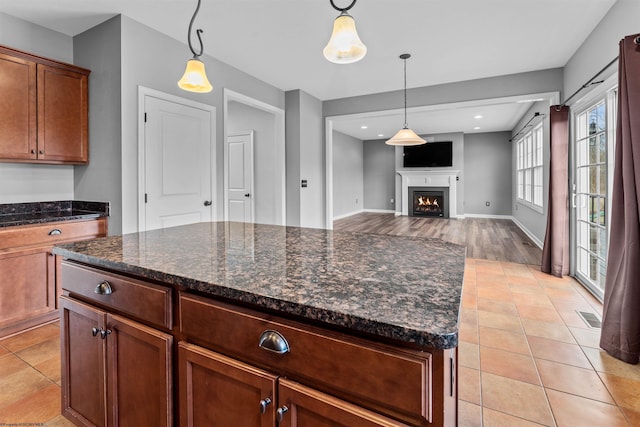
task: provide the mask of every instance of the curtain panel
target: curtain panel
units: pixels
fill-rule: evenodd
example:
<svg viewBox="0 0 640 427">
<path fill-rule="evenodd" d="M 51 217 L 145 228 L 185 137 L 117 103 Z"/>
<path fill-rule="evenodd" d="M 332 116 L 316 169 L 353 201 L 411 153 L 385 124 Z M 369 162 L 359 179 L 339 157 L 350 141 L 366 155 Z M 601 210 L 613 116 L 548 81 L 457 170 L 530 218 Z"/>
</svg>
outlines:
<svg viewBox="0 0 640 427">
<path fill-rule="evenodd" d="M 611 220 L 607 270 L 605 285 L 603 315 L 600 345 L 609 354 L 628 363 L 638 364 L 640 352 L 640 225 L 639 221 L 640 191 L 640 47 L 637 42 L 639 35 L 625 37 L 620 43 L 618 102 L 614 175 L 612 199 Z"/>
<path fill-rule="evenodd" d="M 569 106 L 550 106 L 550 169 L 547 223 L 542 255 L 541 271 L 559 277 L 569 274 L 569 216 L 568 173 L 569 135 Z"/>
</svg>

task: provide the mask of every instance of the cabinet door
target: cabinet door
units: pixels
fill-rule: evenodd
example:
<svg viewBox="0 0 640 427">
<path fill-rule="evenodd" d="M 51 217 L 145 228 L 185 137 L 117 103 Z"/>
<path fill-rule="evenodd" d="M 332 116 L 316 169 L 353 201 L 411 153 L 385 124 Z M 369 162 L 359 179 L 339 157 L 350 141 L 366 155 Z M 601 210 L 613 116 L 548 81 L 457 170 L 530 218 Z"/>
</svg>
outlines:
<svg viewBox="0 0 640 427">
<path fill-rule="evenodd" d="M 180 342 L 178 351 L 179 379 L 180 426 L 214 426 L 273 427 L 275 423 L 275 392 L 276 376 L 251 366 L 194 345 Z"/>
<path fill-rule="evenodd" d="M 0 254 L 0 337 L 5 333 L 14 332 L 22 327 L 29 326 L 25 323 L 35 319 L 43 320 L 48 314 L 50 319 L 55 317 L 55 266 L 54 259 L 47 248 L 38 248 L 5 254 Z"/>
<path fill-rule="evenodd" d="M 38 64 L 37 72 L 38 140 L 38 159 L 53 162 L 78 163 L 87 163 L 88 156 L 88 75 L 70 70 Z"/>
<path fill-rule="evenodd" d="M 0 53 L 0 159 L 28 160 L 36 158 L 36 63 L 28 60 Z"/>
<path fill-rule="evenodd" d="M 401 423 L 318 391 L 285 379 L 280 379 L 278 388 L 279 398 L 278 402 L 277 415 L 279 419 L 278 427 L 367 427 L 382 426 L 386 427 L 397 426 L 407 426 Z"/>
<path fill-rule="evenodd" d="M 141 426 L 168 427 L 173 425 L 172 390 L 172 336 L 119 316 L 108 314 L 106 331 L 110 334 L 106 337 L 107 349 L 107 400 L 109 411 L 108 417 L 110 426 Z"/>
<path fill-rule="evenodd" d="M 61 314 L 62 388 L 62 410 L 64 415 L 79 425 L 90 426 L 106 426 L 105 366 L 105 342 L 98 331 L 104 327 L 106 320 L 106 313 L 87 305 L 62 296 L 60 300 Z"/>
</svg>

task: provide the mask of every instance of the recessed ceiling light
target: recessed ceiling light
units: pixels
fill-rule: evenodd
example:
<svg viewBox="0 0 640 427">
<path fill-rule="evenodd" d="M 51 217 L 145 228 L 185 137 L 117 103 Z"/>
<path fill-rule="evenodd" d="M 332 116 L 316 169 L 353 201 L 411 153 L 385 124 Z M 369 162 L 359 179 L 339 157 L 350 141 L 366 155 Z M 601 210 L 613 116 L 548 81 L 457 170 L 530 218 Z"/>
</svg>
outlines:
<svg viewBox="0 0 640 427">
<path fill-rule="evenodd" d="M 475 114 L 474 119 L 481 119 L 484 117 L 481 115 L 476 115 Z"/>
<path fill-rule="evenodd" d="M 480 130 L 481 128 L 482 127 L 477 126 L 472 129 L 476 130 Z"/>
<path fill-rule="evenodd" d="M 383 134 L 378 134 L 378 137 L 382 137 L 385 135 Z"/>
<path fill-rule="evenodd" d="M 369 127 L 365 125 L 363 125 L 362 124 L 361 129 L 366 129 Z"/>
</svg>

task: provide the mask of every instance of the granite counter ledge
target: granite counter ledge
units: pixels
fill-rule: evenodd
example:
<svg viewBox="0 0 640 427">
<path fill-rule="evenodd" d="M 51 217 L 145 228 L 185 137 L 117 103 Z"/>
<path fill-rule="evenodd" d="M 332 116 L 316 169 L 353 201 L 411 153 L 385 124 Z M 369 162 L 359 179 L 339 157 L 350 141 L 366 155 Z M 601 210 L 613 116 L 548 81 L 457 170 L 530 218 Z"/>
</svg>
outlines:
<svg viewBox="0 0 640 427">
<path fill-rule="evenodd" d="M 6 227 L 64 221 L 69 221 L 105 217 L 109 216 L 110 210 L 110 206 L 108 202 L 96 202 L 68 200 L 66 201 L 36 202 L 0 204 L 0 227 Z"/>
<path fill-rule="evenodd" d="M 464 247 L 439 240 L 252 224 L 216 222 L 197 224 L 85 241 L 56 247 L 54 253 L 63 257 L 102 268 L 166 283 L 181 288 L 303 318 L 359 333 L 439 349 L 456 348 L 458 337 L 458 318 L 464 269 L 465 251 Z"/>
</svg>

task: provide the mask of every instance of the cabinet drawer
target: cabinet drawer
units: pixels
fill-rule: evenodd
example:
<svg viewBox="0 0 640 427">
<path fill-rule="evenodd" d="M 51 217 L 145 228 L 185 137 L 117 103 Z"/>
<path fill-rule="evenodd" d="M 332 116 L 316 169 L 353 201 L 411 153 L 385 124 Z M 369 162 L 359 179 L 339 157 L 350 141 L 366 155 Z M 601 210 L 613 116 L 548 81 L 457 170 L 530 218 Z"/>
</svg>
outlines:
<svg viewBox="0 0 640 427">
<path fill-rule="evenodd" d="M 40 245 L 53 245 L 60 242 L 106 235 L 106 219 L 101 218 L 97 220 L 94 219 L 81 221 L 56 222 L 34 225 L 0 228 L 0 250 L 21 247 Z"/>
<path fill-rule="evenodd" d="M 168 329 L 172 328 L 171 288 L 152 284 L 131 278 L 63 261 L 62 266 L 62 288 L 73 296 L 113 310 L 151 324 Z M 111 293 L 97 293 L 97 287 L 106 281 L 111 289 Z"/>
<path fill-rule="evenodd" d="M 431 384 L 432 354 L 410 350 L 405 351 L 338 333 L 192 295 L 180 294 L 180 329 L 188 340 L 227 355 L 258 366 L 362 406 L 414 425 L 423 425 L 431 420 L 432 389 Z M 264 331 L 276 331 L 287 341 L 290 350 L 283 354 L 278 354 L 260 347 L 259 342 Z"/>
</svg>

